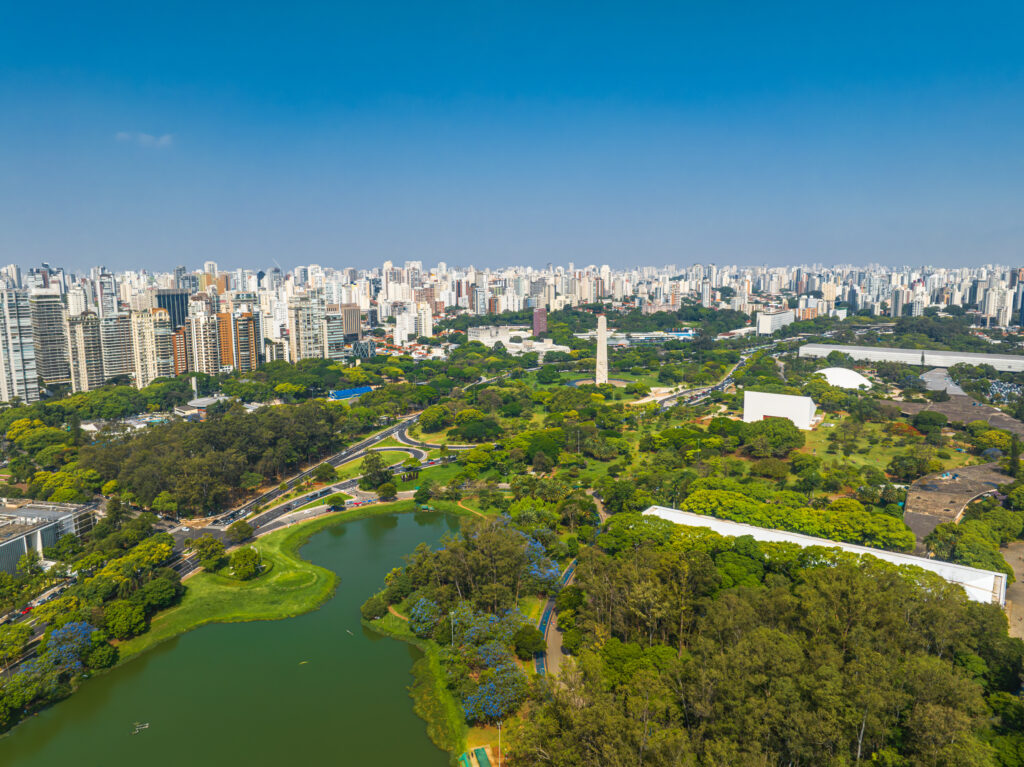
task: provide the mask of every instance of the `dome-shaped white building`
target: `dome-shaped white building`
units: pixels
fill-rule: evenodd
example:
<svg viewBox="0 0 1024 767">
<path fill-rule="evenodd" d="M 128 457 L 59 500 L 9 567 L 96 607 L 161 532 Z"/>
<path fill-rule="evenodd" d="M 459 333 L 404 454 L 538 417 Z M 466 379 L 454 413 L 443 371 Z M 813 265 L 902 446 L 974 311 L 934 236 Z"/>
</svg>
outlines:
<svg viewBox="0 0 1024 767">
<path fill-rule="evenodd" d="M 833 386 L 846 389 L 870 389 L 872 385 L 869 379 L 857 372 L 849 369 L 838 367 L 831 367 L 816 371 L 816 374 L 823 375 L 828 383 Z"/>
</svg>

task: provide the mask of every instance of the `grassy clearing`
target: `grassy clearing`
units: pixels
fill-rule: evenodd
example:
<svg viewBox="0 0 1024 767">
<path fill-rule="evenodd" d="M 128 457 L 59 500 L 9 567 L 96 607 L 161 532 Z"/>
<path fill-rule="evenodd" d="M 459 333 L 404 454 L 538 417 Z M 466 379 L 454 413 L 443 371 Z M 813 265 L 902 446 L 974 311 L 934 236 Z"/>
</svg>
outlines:
<svg viewBox="0 0 1024 767">
<path fill-rule="evenodd" d="M 363 457 L 340 465 L 337 470 L 338 481 L 343 481 L 362 475 Z M 410 454 L 403 450 L 381 450 L 380 452 L 387 463 L 393 463 L 400 460 L 404 460 Z"/>
<path fill-rule="evenodd" d="M 434 487 L 442 486 L 446 486 L 451 479 L 463 469 L 453 462 L 452 464 L 430 468 L 421 471 L 418 478 L 414 480 L 404 480 L 397 483 L 396 486 L 398 490 L 410 490 L 420 486 L 428 479 Z"/>
<path fill-rule="evenodd" d="M 398 440 L 394 436 L 390 436 L 372 446 L 375 447 L 407 447 L 406 445 Z"/>
<path fill-rule="evenodd" d="M 833 453 L 826 452 L 832 443 L 828 442 L 828 436 L 836 430 L 844 428 L 846 420 L 826 414 L 825 420 L 813 430 L 805 433 L 806 444 L 801 451 L 815 455 L 826 461 L 838 460 L 852 464 L 858 467 L 874 466 L 883 472 L 893 457 L 906 453 L 909 446 L 899 446 L 899 438 L 891 446 L 881 444 L 891 437 L 884 432 L 884 424 L 870 423 L 864 425 L 863 435 L 859 441 L 859 446 L 869 448 L 866 453 L 854 452 L 848 457 L 839 452 Z M 951 454 L 950 459 L 940 459 L 945 469 L 956 468 L 968 464 L 973 456 L 967 453 L 960 453 L 951 447 L 942 448 Z M 876 438 L 879 444 L 869 445 L 868 438 Z M 830 427 L 825 424 L 835 424 Z"/>
<path fill-rule="evenodd" d="M 337 492 L 323 498 L 317 499 L 300 507 L 295 511 L 302 511 L 321 506 L 337 505 L 351 499 L 353 497 L 343 492 Z"/>
<path fill-rule="evenodd" d="M 330 514 L 277 531 L 258 539 L 252 544 L 260 550 L 265 562 L 271 565 L 270 571 L 251 581 L 241 582 L 216 574 L 202 572 L 187 580 L 188 589 L 181 603 L 157 615 L 148 633 L 119 644 L 122 663 L 166 640 L 208 623 L 279 619 L 296 616 L 316 609 L 332 595 L 337 583 L 337 576 L 331 571 L 303 560 L 297 551 L 313 534 L 333 525 L 383 514 L 414 512 L 418 507 L 413 501 L 407 500 Z M 449 501 L 436 501 L 431 504 L 437 511 L 466 516 L 470 513 Z"/>
</svg>

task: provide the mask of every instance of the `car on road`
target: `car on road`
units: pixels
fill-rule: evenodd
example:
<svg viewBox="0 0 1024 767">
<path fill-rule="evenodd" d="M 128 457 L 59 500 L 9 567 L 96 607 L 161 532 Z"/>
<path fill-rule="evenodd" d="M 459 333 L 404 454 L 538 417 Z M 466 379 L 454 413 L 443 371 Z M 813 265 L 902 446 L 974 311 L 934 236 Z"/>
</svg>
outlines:
<svg viewBox="0 0 1024 767">
<path fill-rule="evenodd" d="M 184 525 L 181 529 L 181 531 L 186 532 L 191 532 L 191 530 L 189 527 L 185 526 Z"/>
<path fill-rule="evenodd" d="M 25 615 L 32 611 L 34 606 L 30 604 L 21 609 L 20 613 L 21 615 Z"/>
</svg>

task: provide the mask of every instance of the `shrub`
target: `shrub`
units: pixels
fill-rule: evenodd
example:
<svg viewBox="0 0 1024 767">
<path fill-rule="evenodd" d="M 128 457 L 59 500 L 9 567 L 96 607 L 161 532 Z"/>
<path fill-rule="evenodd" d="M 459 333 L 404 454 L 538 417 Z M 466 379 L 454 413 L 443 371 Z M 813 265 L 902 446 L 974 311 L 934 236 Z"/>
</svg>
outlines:
<svg viewBox="0 0 1024 767">
<path fill-rule="evenodd" d="M 374 620 L 384 616 L 388 611 L 388 605 L 382 593 L 376 593 L 364 602 L 360 609 L 363 619 L 368 620 Z"/>
</svg>

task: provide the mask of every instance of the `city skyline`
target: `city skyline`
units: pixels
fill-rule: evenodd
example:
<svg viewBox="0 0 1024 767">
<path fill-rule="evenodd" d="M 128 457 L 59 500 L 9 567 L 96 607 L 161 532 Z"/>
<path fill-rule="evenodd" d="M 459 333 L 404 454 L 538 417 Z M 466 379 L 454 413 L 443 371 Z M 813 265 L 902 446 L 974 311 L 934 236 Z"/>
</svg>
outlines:
<svg viewBox="0 0 1024 767">
<path fill-rule="evenodd" d="M 463 315 L 503 317 L 502 326 L 475 324 L 466 337 L 492 347 L 499 342 L 513 356 L 570 352 L 547 334 L 547 312 L 599 305 L 617 313 L 674 313 L 673 338 L 692 340 L 694 330 L 677 327 L 682 313 L 699 306 L 706 321 L 713 312 L 724 311 L 726 337 L 754 333 L 768 337 L 798 321 L 827 317 L 840 322 L 853 314 L 895 317 L 969 313 L 973 326 L 989 329 L 1024 325 L 1024 269 L 1001 267 L 901 269 L 810 266 L 758 267 L 707 264 L 613 269 L 608 265 L 548 265 L 542 269 L 512 266 L 494 270 L 409 260 L 362 269 L 302 265 L 290 270 L 225 269 L 211 259 L 192 271 L 183 265 L 154 274 L 139 269 L 113 273 L 99 265 L 82 274 L 49 263 L 23 270 L 15 263 L 0 267 L 0 401 L 35 401 L 62 391 L 83 392 L 117 381 L 143 388 L 156 380 L 193 372 L 211 375 L 252 372 L 266 362 L 326 359 L 342 364 L 394 353 L 418 361 L 446 358 L 462 341 L 445 328 L 435 337 L 435 324 Z M 598 318 L 596 381 L 608 381 L 606 317 Z M 662 342 L 668 337 L 659 331 L 639 343 Z M 635 343 L 620 334 L 620 343 Z"/>
<path fill-rule="evenodd" d="M 865 5 L 847 12 L 806 4 L 789 10 L 680 7 L 549 7 L 541 17 L 526 8 L 418 8 L 401 2 L 361 9 L 297 7 L 284 19 L 271 5 L 251 5 L 243 17 L 224 7 L 165 10 L 109 5 L 85 13 L 71 4 L 14 8 L 0 33 L 0 100 L 9 119 L 0 124 L 0 263 L 59 262 L 78 269 L 102 262 L 115 269 L 215 259 L 226 265 L 299 261 L 367 266 L 391 258 L 490 265 L 546 261 L 778 264 L 804 261 L 956 264 L 1020 260 L 1024 193 L 1019 174 L 1022 60 L 1016 38 L 1021 9 L 982 4 L 967 15 L 951 4 L 932 5 L 926 18 L 912 9 Z"/>
</svg>

